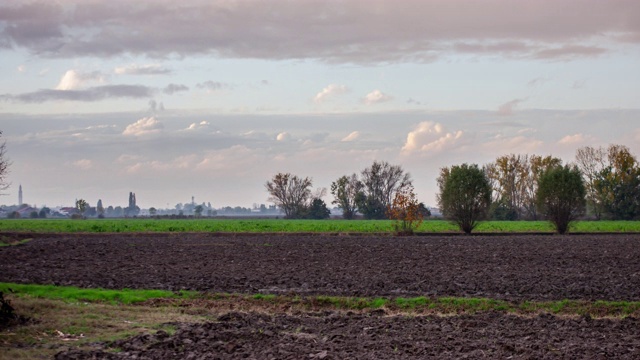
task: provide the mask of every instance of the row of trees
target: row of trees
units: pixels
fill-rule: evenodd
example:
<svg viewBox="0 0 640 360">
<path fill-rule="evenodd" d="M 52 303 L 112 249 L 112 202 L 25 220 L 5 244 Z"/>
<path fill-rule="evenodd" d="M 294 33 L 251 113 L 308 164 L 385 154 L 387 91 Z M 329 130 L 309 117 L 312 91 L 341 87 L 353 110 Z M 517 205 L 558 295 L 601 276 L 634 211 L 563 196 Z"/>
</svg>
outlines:
<svg viewBox="0 0 640 360">
<path fill-rule="evenodd" d="M 640 216 L 640 169 L 637 159 L 625 145 L 611 145 L 607 148 L 594 148 L 589 146 L 578 149 L 576 153 L 575 164 L 580 171 L 585 184 L 588 215 L 596 219 L 630 220 Z M 483 167 L 493 191 L 491 208 L 488 217 L 498 220 L 536 220 L 540 217 L 536 200 L 541 174 L 550 169 L 562 165 L 562 160 L 551 156 L 544 157 L 535 155 L 510 154 L 500 157 Z"/>
<path fill-rule="evenodd" d="M 466 164 L 442 168 L 437 180 L 439 191 L 437 195 L 438 203 L 444 216 L 456 222 L 464 232 L 471 232 L 480 220 L 490 218 L 502 220 L 528 219 L 533 220 L 544 218 L 551 220 L 560 233 L 566 232 L 571 222 L 586 213 L 595 218 L 630 220 L 640 217 L 640 167 L 636 158 L 625 145 L 611 145 L 607 149 L 586 147 L 577 150 L 575 164 L 564 165 L 561 159 L 550 156 L 512 154 L 499 157 L 494 161 L 482 167 Z M 416 205 L 411 217 L 416 219 L 430 215 L 423 203 L 416 203 L 410 174 L 405 172 L 400 166 L 374 161 L 372 165 L 357 173 L 342 176 L 331 184 L 332 203 L 341 208 L 345 219 L 352 219 L 358 212 L 368 219 L 399 218 L 397 214 L 409 214 L 407 207 L 401 205 L 413 201 Z M 315 212 L 318 207 L 327 209 L 321 198 L 325 192 L 323 188 L 312 194 L 312 179 L 280 173 L 265 184 L 271 200 L 283 209 L 287 218 L 328 218 L 328 210 L 318 217 Z"/>
<path fill-rule="evenodd" d="M 343 175 L 331 184 L 331 193 L 334 197 L 332 203 L 337 205 L 342 211 L 344 219 L 353 219 L 356 213 L 360 213 L 367 219 L 384 219 L 389 217 L 389 210 L 397 193 L 413 193 L 411 177 L 399 166 L 383 162 L 374 161 L 372 165 L 364 169 L 359 174 Z M 329 217 L 330 212 L 322 198 L 326 193 L 326 189 L 322 188 L 312 191 L 313 186 L 312 179 L 307 177 L 303 178 L 289 173 L 278 173 L 264 185 L 270 196 L 270 200 L 277 204 L 284 212 L 286 218 L 304 218 L 321 219 Z M 420 202 L 420 210 L 423 215 L 429 215 L 426 207 Z"/>
</svg>

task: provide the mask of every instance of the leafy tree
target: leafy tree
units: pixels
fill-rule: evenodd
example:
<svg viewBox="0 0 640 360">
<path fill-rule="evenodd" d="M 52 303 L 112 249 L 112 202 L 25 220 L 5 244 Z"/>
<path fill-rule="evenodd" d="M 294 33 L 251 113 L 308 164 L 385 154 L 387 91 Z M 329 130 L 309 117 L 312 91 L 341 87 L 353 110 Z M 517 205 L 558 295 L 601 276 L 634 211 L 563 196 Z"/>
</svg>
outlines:
<svg viewBox="0 0 640 360">
<path fill-rule="evenodd" d="M 285 218 L 303 218 L 307 203 L 311 196 L 312 180 L 307 177 L 303 178 L 287 173 L 278 173 L 269 181 L 265 182 L 265 187 L 270 195 L 269 200 L 273 202 L 281 208 L 285 213 Z"/>
<path fill-rule="evenodd" d="M 553 223 L 558 233 L 563 234 L 567 232 L 571 223 L 584 213 L 586 204 L 585 197 L 586 191 L 580 170 L 575 166 L 570 166 L 558 166 L 548 169 L 540 176 L 538 189 L 536 197 L 539 210 L 543 215 Z"/>
<path fill-rule="evenodd" d="M 151 216 L 155 216 L 157 212 L 157 209 L 155 207 L 151 207 L 150 209 L 149 207 L 149 213 Z"/>
<path fill-rule="evenodd" d="M 378 219 L 385 218 L 387 209 L 391 204 L 396 192 L 402 190 L 411 185 L 412 181 L 409 173 L 405 173 L 401 166 L 395 165 L 391 165 L 387 162 L 380 162 L 374 161 L 372 165 L 361 172 L 361 177 L 362 189 L 356 198 L 357 209 L 368 219 Z"/>
<path fill-rule="evenodd" d="M 437 181 L 440 191 L 437 197 L 438 203 L 444 216 L 458 225 L 463 232 L 470 233 L 478 225 L 479 221 L 486 218 L 491 203 L 492 191 L 489 181 L 484 171 L 476 165 L 463 164 L 454 166 L 450 168 L 442 168 L 439 177 Z"/>
<path fill-rule="evenodd" d="M 314 198 L 311 202 L 308 208 L 307 213 L 305 217 L 311 219 L 328 219 L 330 216 L 330 211 L 327 207 L 325 202 L 319 198 Z"/>
<path fill-rule="evenodd" d="M 409 235 L 413 234 L 415 229 L 419 227 L 423 220 L 423 213 L 426 208 L 423 203 L 419 203 L 414 192 L 413 186 L 409 185 L 396 192 L 392 203 L 387 210 L 387 217 L 392 220 L 394 220 L 394 229 L 397 235 Z"/>
<path fill-rule="evenodd" d="M 34 210 L 35 211 L 31 211 L 29 215 L 31 219 L 37 219 L 38 217 L 38 212 Z"/>
<path fill-rule="evenodd" d="M 88 203 L 83 199 L 77 199 L 75 203 L 75 207 L 78 212 L 79 216 L 83 216 L 88 206 Z"/>
<path fill-rule="evenodd" d="M 50 208 L 46 207 L 42 207 L 38 214 L 39 219 L 40 218 L 47 218 L 50 214 L 51 212 Z"/>
<path fill-rule="evenodd" d="M 128 207 L 124 210 L 125 214 L 125 216 L 136 216 L 140 213 L 140 209 L 137 205 L 136 197 L 135 193 L 131 192 L 130 192 L 129 196 Z"/>
<path fill-rule="evenodd" d="M 334 197 L 332 204 L 338 205 L 338 206 L 343 212 L 343 218 L 349 220 L 353 218 L 358 210 L 356 200 L 358 193 L 362 190 L 363 184 L 358 179 L 355 173 L 350 176 L 342 176 L 331 184 L 331 193 Z"/>
<path fill-rule="evenodd" d="M 630 152 L 626 146 L 616 145 L 611 145 L 608 149 L 608 160 L 609 164 L 598 173 L 594 184 L 597 191 L 602 202 L 602 208 L 612 219 L 631 220 L 637 217 L 640 213 L 640 168 L 636 159 Z"/>
<path fill-rule="evenodd" d="M 195 205 L 194 212 L 196 217 L 201 217 L 203 210 L 204 209 L 202 205 L 197 205 L 196 207 Z"/>
<path fill-rule="evenodd" d="M 99 199 L 96 206 L 96 211 L 99 217 L 104 217 L 105 211 L 104 207 L 103 206 L 102 201 L 103 200 Z"/>
<path fill-rule="evenodd" d="M 11 163 L 6 156 L 6 142 L 2 141 L 0 143 L 0 191 L 4 191 L 10 186 L 6 181 L 9 171 L 9 167 Z M 2 135 L 2 131 L 0 131 L 0 138 Z"/>
</svg>

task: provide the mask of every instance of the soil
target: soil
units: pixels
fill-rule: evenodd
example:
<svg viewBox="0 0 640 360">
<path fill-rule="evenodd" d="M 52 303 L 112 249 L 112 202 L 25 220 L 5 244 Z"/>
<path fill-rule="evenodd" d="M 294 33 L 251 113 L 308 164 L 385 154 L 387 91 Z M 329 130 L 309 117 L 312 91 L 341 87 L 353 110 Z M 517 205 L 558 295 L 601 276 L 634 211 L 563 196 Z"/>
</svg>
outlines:
<svg viewBox="0 0 640 360">
<path fill-rule="evenodd" d="M 583 300 L 640 300 L 640 234 L 602 235 L 427 236 L 423 237 L 295 235 L 146 234 L 32 234 L 33 240 L 25 244 L 0 248 L 0 281 L 112 288 L 188 289 L 213 292 L 402 297 L 413 296 L 435 296 L 485 297 L 512 301 L 576 299 Z M 126 358 L 151 359 L 224 359 L 229 358 L 282 359 L 493 358 L 541 359 L 546 358 L 640 358 L 640 323 L 636 318 L 616 319 L 567 318 L 544 314 L 526 317 L 494 312 L 455 316 L 416 316 L 385 314 L 383 310 L 364 313 L 329 312 L 285 314 L 227 313 L 215 321 L 202 324 L 175 324 L 178 329 L 172 336 L 162 331 L 104 345 L 102 350 L 85 351 L 73 350 L 58 353 L 57 359 Z M 115 353 L 110 347 L 122 349 Z"/>
</svg>

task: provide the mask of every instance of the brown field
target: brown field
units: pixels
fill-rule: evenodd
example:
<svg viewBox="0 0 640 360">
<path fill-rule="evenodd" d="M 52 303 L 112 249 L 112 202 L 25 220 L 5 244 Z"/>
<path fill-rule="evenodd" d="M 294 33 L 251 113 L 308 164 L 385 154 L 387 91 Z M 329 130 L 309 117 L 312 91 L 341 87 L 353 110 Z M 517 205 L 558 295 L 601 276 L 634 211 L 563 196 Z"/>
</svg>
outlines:
<svg viewBox="0 0 640 360">
<path fill-rule="evenodd" d="M 297 235 L 131 234 L 59 234 L 39 236 L 26 244 L 0 248 L 0 281 L 110 288 L 185 289 L 221 293 L 405 297 L 418 296 L 480 297 L 512 301 L 561 299 L 640 301 L 640 235 L 579 235 L 439 236 L 417 237 Z M 87 351 L 68 351 L 57 354 L 59 359 L 102 358 L 174 359 L 191 358 L 308 358 L 312 359 L 375 358 L 613 358 L 640 358 L 640 325 L 635 318 L 592 319 L 588 317 L 560 317 L 544 314 L 525 316 L 494 312 L 451 316 L 393 314 L 382 309 L 371 312 L 231 312 L 220 315 L 217 320 L 198 324 L 176 323 L 176 332 L 134 337 L 117 343 L 118 353 L 102 349 Z"/>
</svg>

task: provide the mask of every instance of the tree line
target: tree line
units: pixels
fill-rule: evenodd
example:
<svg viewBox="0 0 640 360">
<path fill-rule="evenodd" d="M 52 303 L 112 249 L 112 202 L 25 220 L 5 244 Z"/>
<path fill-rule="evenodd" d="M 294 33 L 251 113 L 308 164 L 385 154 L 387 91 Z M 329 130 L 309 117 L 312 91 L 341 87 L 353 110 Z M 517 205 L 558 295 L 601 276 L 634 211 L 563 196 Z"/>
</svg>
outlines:
<svg viewBox="0 0 640 360">
<path fill-rule="evenodd" d="M 630 220 L 640 217 L 640 169 L 637 159 L 626 146 L 613 144 L 606 148 L 583 147 L 577 150 L 574 163 L 564 165 L 562 160 L 555 157 L 524 154 L 512 154 L 501 156 L 494 161 L 481 167 L 476 164 L 463 164 L 442 168 L 437 180 L 439 192 L 436 197 L 443 216 L 457 223 L 464 232 L 471 232 L 479 221 L 487 219 L 504 220 L 528 220 L 549 219 L 556 225 L 558 232 L 566 232 L 570 222 L 584 216 L 595 219 Z M 409 188 L 413 196 L 413 186 L 410 174 L 398 165 L 392 165 L 387 162 L 374 161 L 372 165 L 357 173 L 342 176 L 331 183 L 330 188 L 334 204 L 342 210 L 344 219 L 352 219 L 359 213 L 366 219 L 388 219 L 393 212 L 396 194 L 407 194 Z M 308 177 L 303 178 L 289 173 L 278 173 L 265 184 L 271 200 L 283 210 L 286 218 L 329 218 L 329 212 L 322 198 L 326 193 L 325 189 L 312 190 L 312 179 Z M 419 216 L 428 216 L 428 210 L 423 203 L 416 203 Z"/>
</svg>

